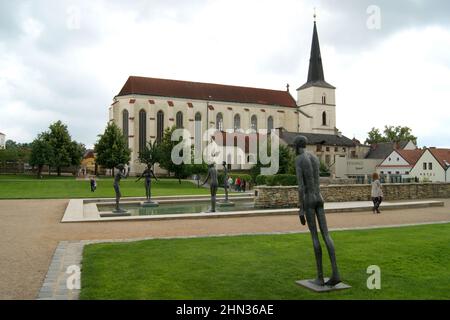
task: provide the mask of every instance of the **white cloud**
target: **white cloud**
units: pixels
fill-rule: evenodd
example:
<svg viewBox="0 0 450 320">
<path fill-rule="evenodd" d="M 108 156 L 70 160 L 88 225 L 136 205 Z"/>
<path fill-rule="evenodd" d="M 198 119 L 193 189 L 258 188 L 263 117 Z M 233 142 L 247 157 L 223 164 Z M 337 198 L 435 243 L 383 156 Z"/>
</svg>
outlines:
<svg viewBox="0 0 450 320">
<path fill-rule="evenodd" d="M 442 57 L 450 55 L 450 30 L 434 27 L 428 27 L 423 29 L 412 29 L 399 32 L 386 39 L 371 51 L 365 51 L 349 56 L 341 56 L 334 52 L 333 59 L 326 63 L 330 68 L 338 88 L 338 126 L 351 138 L 353 134 L 362 139 L 372 127 L 382 128 L 386 125 L 398 125 L 409 126 L 419 138 L 419 144 L 430 146 L 434 145 L 450 147 L 450 130 L 446 130 L 450 120 L 447 103 L 449 97 L 448 86 L 450 82 L 450 66 L 436 56 L 436 52 Z"/>
<path fill-rule="evenodd" d="M 206 1 L 199 0 L 188 4 L 175 1 L 135 1 L 126 5 L 119 1 L 79 1 L 73 8 L 74 1 L 47 2 L 47 6 L 27 2 L 21 6 L 17 4 L 5 16 L 15 36 L 0 36 L 0 130 L 16 141 L 29 141 L 52 122 L 61 119 L 68 124 L 74 138 L 89 145 L 93 144 L 106 123 L 108 106 L 129 75 L 137 75 L 283 89 L 288 81 L 294 89 L 306 81 L 312 30 L 312 9 L 316 1 L 285 0 L 281 2 L 224 0 Z M 323 0 L 319 13 L 318 25 L 327 80 L 337 86 L 338 127 L 348 136 L 363 139 L 372 126 L 382 127 L 386 124 L 399 124 L 411 126 L 423 145 L 449 145 L 450 137 L 446 127 L 450 120 L 445 107 L 449 97 L 448 91 L 450 59 L 450 28 L 425 26 L 405 31 L 399 26 L 394 33 L 383 33 L 387 28 L 383 27 L 377 37 L 368 38 L 365 26 L 366 12 L 360 8 L 356 11 L 338 10 Z M 357 35 L 358 46 L 350 46 L 353 33 Z M 384 21 L 389 22 L 386 5 L 383 5 Z M 360 20 L 348 19 L 358 15 Z M 16 20 L 20 28 L 12 25 Z"/>
</svg>

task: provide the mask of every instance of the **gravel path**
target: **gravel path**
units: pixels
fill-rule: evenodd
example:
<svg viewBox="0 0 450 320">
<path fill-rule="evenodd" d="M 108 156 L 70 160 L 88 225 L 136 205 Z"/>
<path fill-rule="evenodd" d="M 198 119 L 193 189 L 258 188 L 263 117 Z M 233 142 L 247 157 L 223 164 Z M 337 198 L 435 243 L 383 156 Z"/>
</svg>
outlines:
<svg viewBox="0 0 450 320">
<path fill-rule="evenodd" d="M 60 241 L 65 240 L 126 239 L 131 238 L 231 234 L 299 231 L 307 229 L 300 225 L 297 216 L 284 216 L 189 220 L 80 223 L 59 224 L 69 200 L 1 200 L 0 208 L 0 299 L 35 299 L 37 295 L 49 266 L 54 251 Z M 380 215 L 374 215 L 370 213 L 344 213 L 328 215 L 328 224 L 330 228 L 345 228 L 409 224 L 427 222 L 450 221 L 450 199 L 445 201 L 445 207 L 387 211 Z"/>
</svg>

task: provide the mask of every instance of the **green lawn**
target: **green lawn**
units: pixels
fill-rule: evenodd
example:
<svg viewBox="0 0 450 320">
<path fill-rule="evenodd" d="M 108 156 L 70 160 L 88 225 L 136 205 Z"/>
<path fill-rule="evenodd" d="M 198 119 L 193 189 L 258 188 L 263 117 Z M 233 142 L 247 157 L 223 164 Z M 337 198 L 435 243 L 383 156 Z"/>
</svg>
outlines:
<svg viewBox="0 0 450 320">
<path fill-rule="evenodd" d="M 53 176 L 49 177 L 45 177 L 41 180 L 37 179 L 33 176 L 13 175 L 0 175 L 0 199 L 48 199 L 71 198 L 91 198 L 114 197 L 113 182 L 112 178 L 102 178 L 97 181 L 97 190 L 93 194 L 90 190 L 90 186 L 89 181 L 78 181 L 71 177 L 59 177 Z M 175 195 L 185 195 L 208 194 L 209 190 L 205 188 L 198 188 L 193 183 L 183 180 L 181 186 L 176 179 L 160 179 L 159 181 L 152 184 L 152 196 Z M 121 190 L 123 197 L 140 196 L 145 197 L 144 181 L 135 182 L 135 177 L 121 180 Z"/>
<path fill-rule="evenodd" d="M 344 280 L 353 287 L 349 290 L 322 294 L 313 293 L 295 284 L 295 280 L 315 277 L 315 263 L 309 234 L 204 238 L 164 240 L 153 240 L 129 243 L 96 244 L 85 247 L 83 258 L 81 299 L 88 299 L 450 299 L 450 224 L 357 231 L 333 232 L 332 236 L 336 245 L 338 262 Z M 381 269 L 381 290 L 369 290 L 365 284 L 369 275 L 365 272 L 370 265 L 378 265 Z M 329 261 L 325 250 L 324 258 L 327 274 L 329 273 Z"/>
</svg>

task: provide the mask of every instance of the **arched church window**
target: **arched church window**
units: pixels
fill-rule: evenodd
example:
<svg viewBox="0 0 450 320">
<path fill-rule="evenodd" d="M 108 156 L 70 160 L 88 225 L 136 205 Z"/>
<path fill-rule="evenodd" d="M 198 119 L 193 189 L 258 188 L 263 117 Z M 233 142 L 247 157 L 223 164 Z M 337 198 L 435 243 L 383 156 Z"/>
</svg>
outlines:
<svg viewBox="0 0 450 320">
<path fill-rule="evenodd" d="M 326 102 L 326 96 L 327 95 L 323 94 L 322 99 L 322 104 L 324 104 L 325 106 Z"/>
<path fill-rule="evenodd" d="M 161 109 L 157 114 L 157 141 L 159 144 L 162 140 L 162 139 L 164 132 L 164 113 Z"/>
<path fill-rule="evenodd" d="M 237 113 L 234 117 L 234 130 L 236 131 L 241 129 L 241 121 L 239 113 L 238 115 Z"/>
<path fill-rule="evenodd" d="M 274 124 L 272 115 L 271 117 L 270 115 L 267 121 L 268 122 L 267 125 L 267 129 L 269 133 L 274 129 Z"/>
<path fill-rule="evenodd" d="M 142 153 L 146 145 L 146 132 L 147 134 L 146 127 L 146 116 L 147 114 L 145 110 L 140 110 L 139 115 L 139 152 Z"/>
<path fill-rule="evenodd" d="M 325 111 L 322 113 L 322 125 L 325 126 L 327 125 L 327 115 Z"/>
<path fill-rule="evenodd" d="M 254 114 L 251 118 L 251 129 L 255 131 L 257 131 L 257 116 L 255 115 Z"/>
<path fill-rule="evenodd" d="M 127 109 L 123 110 L 122 115 L 123 119 L 122 120 L 122 130 L 124 138 L 125 138 L 127 148 L 129 145 L 129 113 Z"/>
<path fill-rule="evenodd" d="M 176 127 L 179 128 L 183 128 L 183 114 L 180 110 L 178 113 L 177 111 L 176 118 Z"/>
<path fill-rule="evenodd" d="M 216 116 L 216 129 L 220 131 L 223 131 L 223 117 L 222 113 L 218 113 Z"/>
<path fill-rule="evenodd" d="M 195 147 L 201 155 L 202 141 L 202 117 L 200 112 L 197 112 L 195 115 Z"/>
</svg>

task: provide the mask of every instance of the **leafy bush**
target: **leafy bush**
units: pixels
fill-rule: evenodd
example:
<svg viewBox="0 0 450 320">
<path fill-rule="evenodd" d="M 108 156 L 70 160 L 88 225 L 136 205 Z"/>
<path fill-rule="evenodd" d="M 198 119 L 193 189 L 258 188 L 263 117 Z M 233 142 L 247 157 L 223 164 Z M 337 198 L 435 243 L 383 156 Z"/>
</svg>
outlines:
<svg viewBox="0 0 450 320">
<path fill-rule="evenodd" d="M 256 185 L 264 185 L 266 184 L 266 180 L 267 176 L 263 175 L 258 175 L 256 178 Z"/>
<path fill-rule="evenodd" d="M 257 185 L 278 186 L 294 186 L 298 184 L 297 182 L 297 178 L 295 175 L 285 174 L 278 174 L 280 175 L 263 176 L 261 175 L 256 178 L 257 184 Z"/>
</svg>

